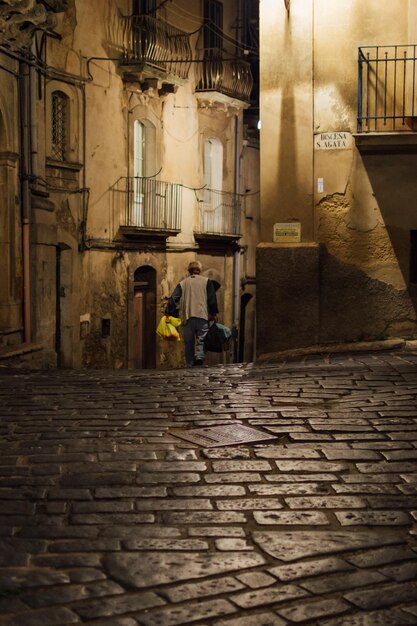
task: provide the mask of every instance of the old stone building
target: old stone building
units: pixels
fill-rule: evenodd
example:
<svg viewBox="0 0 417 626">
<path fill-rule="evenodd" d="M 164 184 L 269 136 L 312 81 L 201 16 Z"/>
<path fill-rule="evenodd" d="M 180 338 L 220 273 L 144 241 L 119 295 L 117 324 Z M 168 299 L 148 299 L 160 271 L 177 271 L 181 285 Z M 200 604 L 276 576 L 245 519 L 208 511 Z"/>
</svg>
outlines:
<svg viewBox="0 0 417 626">
<path fill-rule="evenodd" d="M 264 0 L 260 3 L 261 143 L 261 231 L 257 265 L 257 353 L 328 343 L 392 336 L 413 336 L 416 332 L 417 261 L 417 132 L 416 48 L 417 40 L 417 3 L 413 0 L 393 0 L 387 3 L 374 0 Z"/>
<path fill-rule="evenodd" d="M 259 155 L 256 109 L 250 108 L 256 64 L 257 2 L 249 0 L 95 0 L 88 2 L 81 0 L 0 0 L 0 251 L 3 266 L 0 278 L 0 354 L 43 366 L 131 368 L 169 367 L 182 364 L 182 345 L 166 345 L 154 333 L 169 294 L 186 273 L 188 262 L 198 257 L 206 274 L 216 282 L 221 321 L 235 329 L 235 339 L 230 353 L 210 359 L 251 360 L 254 351 L 255 297 L 255 248 L 258 241 Z"/>
</svg>

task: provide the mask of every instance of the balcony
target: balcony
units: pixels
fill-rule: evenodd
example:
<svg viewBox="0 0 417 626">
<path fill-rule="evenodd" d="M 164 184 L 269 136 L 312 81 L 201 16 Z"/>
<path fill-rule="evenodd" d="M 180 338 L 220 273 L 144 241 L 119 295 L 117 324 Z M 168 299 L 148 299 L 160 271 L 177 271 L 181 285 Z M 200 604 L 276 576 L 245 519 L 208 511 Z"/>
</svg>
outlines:
<svg viewBox="0 0 417 626">
<path fill-rule="evenodd" d="M 218 49 L 203 49 L 200 53 L 200 58 L 196 68 L 196 97 L 203 104 L 207 106 L 218 106 L 224 105 L 233 106 L 241 109 L 249 107 L 251 90 L 253 85 L 253 79 L 249 62 L 236 58 L 232 58 Z"/>
<path fill-rule="evenodd" d="M 178 184 L 140 177 L 122 177 L 114 187 L 115 207 L 115 213 L 118 217 L 121 234 L 126 237 L 144 238 L 160 240 L 178 234 L 181 229 L 182 199 L 182 186 Z"/>
<path fill-rule="evenodd" d="M 415 152 L 417 143 L 417 122 L 416 57 L 417 45 L 395 45 L 391 46 L 359 47 L 358 66 L 358 103 L 356 144 L 364 151 Z"/>
<path fill-rule="evenodd" d="M 176 28 L 161 20 L 148 15 L 122 16 L 122 51 L 121 68 L 125 80 L 151 84 L 153 86 L 157 85 L 158 90 L 173 91 L 176 86 L 184 84 L 187 80 L 192 54 L 188 35 Z"/>
<path fill-rule="evenodd" d="M 198 219 L 197 226 L 194 234 L 197 241 L 202 242 L 233 242 L 241 237 L 240 229 L 241 203 L 240 196 L 234 193 L 205 189 L 203 198 L 199 200 Z"/>
</svg>

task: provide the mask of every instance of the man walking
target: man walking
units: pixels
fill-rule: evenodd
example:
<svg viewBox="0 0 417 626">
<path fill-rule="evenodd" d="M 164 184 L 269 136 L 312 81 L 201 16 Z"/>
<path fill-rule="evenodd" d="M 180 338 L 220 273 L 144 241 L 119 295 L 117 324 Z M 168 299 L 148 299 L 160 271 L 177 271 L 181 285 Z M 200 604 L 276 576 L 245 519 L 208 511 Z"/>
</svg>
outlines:
<svg viewBox="0 0 417 626">
<path fill-rule="evenodd" d="M 188 266 L 189 276 L 183 280 L 177 285 L 167 303 L 166 314 L 176 316 L 178 307 L 181 309 L 181 317 L 186 320 L 184 327 L 185 359 L 188 367 L 203 365 L 205 356 L 204 339 L 208 331 L 208 320 L 217 320 L 218 308 L 215 288 L 213 282 L 209 279 L 200 275 L 202 267 L 200 261 L 193 261 Z"/>
</svg>

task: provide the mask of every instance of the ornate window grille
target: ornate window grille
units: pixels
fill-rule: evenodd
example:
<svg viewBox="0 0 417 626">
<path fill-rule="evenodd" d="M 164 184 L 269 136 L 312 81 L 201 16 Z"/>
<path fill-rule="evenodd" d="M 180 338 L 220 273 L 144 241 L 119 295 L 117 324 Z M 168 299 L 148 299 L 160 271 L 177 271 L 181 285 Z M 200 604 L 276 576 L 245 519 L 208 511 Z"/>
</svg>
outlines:
<svg viewBox="0 0 417 626">
<path fill-rule="evenodd" d="M 67 149 L 68 125 L 68 115 L 69 111 L 68 100 L 68 96 L 64 93 L 60 91 L 56 91 L 52 93 L 52 105 L 51 120 L 52 136 L 51 147 L 52 157 L 64 162 Z"/>
</svg>

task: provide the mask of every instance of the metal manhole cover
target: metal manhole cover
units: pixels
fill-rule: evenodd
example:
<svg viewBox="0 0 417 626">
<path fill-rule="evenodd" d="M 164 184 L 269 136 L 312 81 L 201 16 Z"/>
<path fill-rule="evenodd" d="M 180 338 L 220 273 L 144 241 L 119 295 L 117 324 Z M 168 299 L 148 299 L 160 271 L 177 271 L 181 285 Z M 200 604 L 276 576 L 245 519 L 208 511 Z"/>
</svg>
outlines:
<svg viewBox="0 0 417 626">
<path fill-rule="evenodd" d="M 239 424 L 232 424 L 230 425 L 223 425 L 211 427 L 200 428 L 189 430 L 171 432 L 176 436 L 201 446 L 208 447 L 224 446 L 251 442 L 268 440 L 273 439 L 277 439 L 277 435 L 273 435 Z"/>
</svg>

